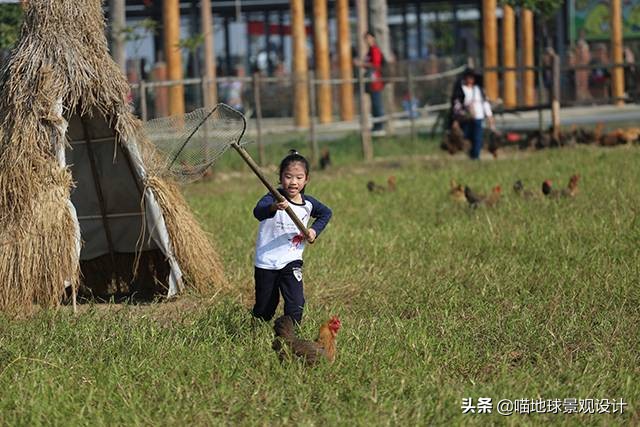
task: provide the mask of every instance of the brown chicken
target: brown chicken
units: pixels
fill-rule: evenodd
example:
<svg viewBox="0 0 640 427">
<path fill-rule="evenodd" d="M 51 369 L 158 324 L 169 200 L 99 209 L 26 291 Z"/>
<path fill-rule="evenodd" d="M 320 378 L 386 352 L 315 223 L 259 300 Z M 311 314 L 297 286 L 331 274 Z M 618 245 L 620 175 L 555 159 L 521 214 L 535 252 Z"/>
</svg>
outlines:
<svg viewBox="0 0 640 427">
<path fill-rule="evenodd" d="M 626 143 L 631 143 L 640 141 L 640 128 L 626 128 L 628 129 L 623 129 L 623 139 L 624 139 Z"/>
<path fill-rule="evenodd" d="M 275 320 L 274 326 L 275 336 L 272 347 L 278 354 L 281 361 L 290 355 L 294 355 L 304 360 L 306 364 L 313 365 L 324 359 L 330 362 L 334 362 L 336 355 L 336 336 L 341 326 L 341 322 L 337 316 L 332 317 L 320 327 L 318 336 L 315 341 L 302 340 L 295 335 L 293 318 L 285 315 Z"/>
<path fill-rule="evenodd" d="M 580 177 L 578 174 L 573 174 L 570 178 L 569 182 L 566 188 L 561 191 L 561 196 L 566 197 L 574 197 L 577 195 L 578 191 L 578 184 Z"/>
<path fill-rule="evenodd" d="M 449 194 L 452 200 L 456 201 L 457 202 L 465 202 L 466 198 L 465 199 L 465 194 L 464 187 L 460 184 L 459 184 L 453 179 L 451 179 L 450 183 L 450 187 Z"/>
<path fill-rule="evenodd" d="M 623 132 L 620 128 L 616 130 L 612 131 L 602 135 L 598 143 L 603 146 L 613 146 L 625 143 Z"/>
<path fill-rule="evenodd" d="M 387 187 L 390 192 L 396 191 L 397 183 L 396 177 L 393 175 L 392 175 L 388 177 L 387 182 Z"/>
<path fill-rule="evenodd" d="M 501 194 L 501 188 L 499 184 L 493 188 L 491 193 L 487 196 L 482 195 L 474 193 L 467 185 L 464 190 L 465 197 L 470 206 L 475 208 L 481 205 L 494 206 L 499 201 Z"/>
<path fill-rule="evenodd" d="M 604 123 L 601 122 L 596 125 L 594 130 L 593 133 L 593 141 L 590 142 L 592 142 L 599 143 L 601 140 L 603 136 L 604 132 Z"/>
</svg>

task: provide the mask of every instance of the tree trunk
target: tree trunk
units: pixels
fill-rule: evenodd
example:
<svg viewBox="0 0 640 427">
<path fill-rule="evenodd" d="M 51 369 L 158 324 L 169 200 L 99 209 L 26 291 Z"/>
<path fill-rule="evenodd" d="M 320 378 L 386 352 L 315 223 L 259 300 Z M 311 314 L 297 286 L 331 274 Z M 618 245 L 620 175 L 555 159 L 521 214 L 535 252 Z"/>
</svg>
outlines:
<svg viewBox="0 0 640 427">
<path fill-rule="evenodd" d="M 201 30 L 204 35 L 204 60 L 205 64 L 204 73 L 205 84 L 203 86 L 205 90 L 204 93 L 205 107 L 210 110 L 217 101 L 216 72 L 216 65 L 214 37 L 214 30 L 211 11 L 211 0 L 201 0 L 200 9 L 201 7 Z"/>
<path fill-rule="evenodd" d="M 126 73 L 126 55 L 124 37 L 123 31 L 126 25 L 125 0 L 110 0 L 109 7 L 111 26 L 111 50 L 113 58 L 123 73 Z"/>
<path fill-rule="evenodd" d="M 381 50 L 387 63 L 395 63 L 395 58 L 391 49 L 391 45 L 389 28 L 387 20 L 388 14 L 388 9 L 387 0 L 369 0 L 370 20 L 369 24 L 370 26 L 369 30 L 375 35 L 377 43 Z M 385 85 L 384 95 L 385 113 L 388 116 L 394 109 L 394 85 L 391 83 Z M 386 126 L 389 133 L 393 133 L 393 120 L 386 121 Z M 387 66 L 383 73 L 383 77 L 388 77 L 390 67 Z"/>
</svg>

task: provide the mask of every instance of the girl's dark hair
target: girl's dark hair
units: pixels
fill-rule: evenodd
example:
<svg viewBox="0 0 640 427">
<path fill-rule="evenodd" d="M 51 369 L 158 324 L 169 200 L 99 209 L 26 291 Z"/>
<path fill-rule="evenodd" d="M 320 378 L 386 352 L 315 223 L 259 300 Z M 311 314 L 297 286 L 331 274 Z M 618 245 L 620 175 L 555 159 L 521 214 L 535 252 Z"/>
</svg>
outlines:
<svg viewBox="0 0 640 427">
<path fill-rule="evenodd" d="M 298 162 L 302 163 L 304 167 L 306 175 L 309 176 L 310 167 L 309 163 L 305 157 L 300 154 L 295 150 L 291 149 L 286 157 L 281 161 L 279 169 L 279 177 L 280 179 L 284 171 L 289 165 L 293 163 Z"/>
</svg>

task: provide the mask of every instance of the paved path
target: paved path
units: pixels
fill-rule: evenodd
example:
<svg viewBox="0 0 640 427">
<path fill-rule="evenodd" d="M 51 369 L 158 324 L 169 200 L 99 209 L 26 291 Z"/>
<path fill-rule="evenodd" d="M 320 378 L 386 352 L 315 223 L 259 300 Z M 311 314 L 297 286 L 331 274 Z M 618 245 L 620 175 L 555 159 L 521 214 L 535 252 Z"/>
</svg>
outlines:
<svg viewBox="0 0 640 427">
<path fill-rule="evenodd" d="M 562 108 L 561 113 L 561 122 L 563 126 L 573 125 L 586 126 L 591 126 L 601 122 L 605 123 L 608 128 L 622 126 L 640 126 L 640 104 L 630 104 L 620 107 L 608 106 L 597 106 Z M 263 120 L 262 126 L 264 142 L 289 141 L 293 139 L 309 137 L 309 130 L 296 128 L 291 118 L 270 118 Z M 530 130 L 538 128 L 538 111 L 529 111 L 516 114 L 507 114 L 497 117 L 498 128 L 518 130 Z M 348 122 L 340 122 L 316 126 L 318 140 L 331 140 L 359 131 L 359 122 L 355 120 Z M 437 113 L 431 113 L 415 120 L 416 130 L 422 133 L 430 131 L 437 117 Z M 407 119 L 395 119 L 394 124 L 394 133 L 407 135 L 410 131 L 411 122 Z M 252 116 L 248 121 L 247 137 L 253 142 L 257 139 L 255 120 Z M 550 111 L 543 111 L 543 127 L 549 127 L 551 122 Z"/>
</svg>

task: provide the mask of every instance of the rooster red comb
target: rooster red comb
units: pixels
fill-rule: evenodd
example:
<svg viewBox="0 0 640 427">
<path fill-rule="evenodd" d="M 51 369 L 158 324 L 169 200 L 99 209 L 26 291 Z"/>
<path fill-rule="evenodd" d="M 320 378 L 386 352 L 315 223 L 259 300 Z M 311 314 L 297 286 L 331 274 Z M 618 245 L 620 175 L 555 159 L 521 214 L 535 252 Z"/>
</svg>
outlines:
<svg viewBox="0 0 640 427">
<path fill-rule="evenodd" d="M 330 329 L 331 329 L 337 332 L 340 328 L 341 326 L 341 322 L 337 315 L 336 317 L 335 315 L 331 317 L 328 323 Z"/>
</svg>

